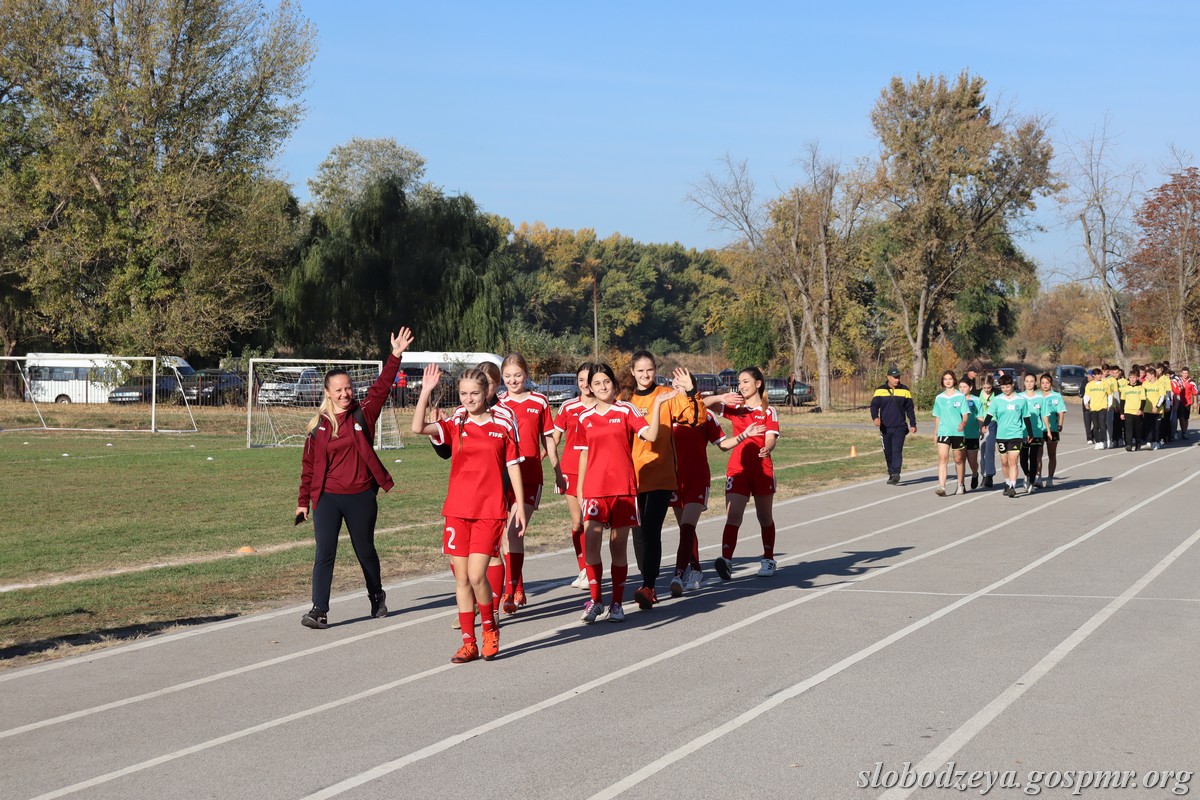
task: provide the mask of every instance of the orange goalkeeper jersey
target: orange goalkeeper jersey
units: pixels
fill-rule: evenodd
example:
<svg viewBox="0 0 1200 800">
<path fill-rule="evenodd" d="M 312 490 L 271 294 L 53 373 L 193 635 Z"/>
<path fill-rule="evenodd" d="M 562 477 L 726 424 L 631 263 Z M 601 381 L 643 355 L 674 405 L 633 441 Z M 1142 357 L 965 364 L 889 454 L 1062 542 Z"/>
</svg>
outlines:
<svg viewBox="0 0 1200 800">
<path fill-rule="evenodd" d="M 638 493 L 656 490 L 678 490 L 675 452 L 671 430 L 672 423 L 694 421 L 698 413 L 697 406 L 699 399 L 693 400 L 682 393 L 664 403 L 660 410 L 660 426 L 656 441 L 652 443 L 636 438 L 633 444 L 632 455 L 635 468 Z M 673 391 L 669 386 L 657 386 L 645 394 L 635 392 L 629 401 L 644 416 L 648 419 L 655 397 L 659 394 Z"/>
</svg>

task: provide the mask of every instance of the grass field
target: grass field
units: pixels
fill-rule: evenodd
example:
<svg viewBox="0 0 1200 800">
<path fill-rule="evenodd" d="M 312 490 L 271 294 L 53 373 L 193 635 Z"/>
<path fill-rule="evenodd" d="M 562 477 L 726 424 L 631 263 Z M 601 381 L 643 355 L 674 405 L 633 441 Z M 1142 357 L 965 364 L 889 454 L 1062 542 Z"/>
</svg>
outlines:
<svg viewBox="0 0 1200 800">
<path fill-rule="evenodd" d="M 246 449 L 243 412 L 203 408 L 196 413 L 201 433 L 173 434 L 0 431 L 0 607 L 0 664 L 12 665 L 145 634 L 166 627 L 226 617 L 285 602 L 301 602 L 308 596 L 313 555 L 310 525 L 292 526 L 301 457 L 299 448 Z M 380 452 L 397 485 L 380 499 L 377 542 L 386 582 L 442 567 L 440 510 L 449 469 L 423 441 L 409 438 L 405 449 Z M 781 498 L 884 473 L 876 434 L 862 424 L 867 414 L 814 414 L 783 413 L 784 436 L 774 455 Z M 566 501 L 551 493 L 535 515 L 527 536 L 528 551 L 569 547 Z M 343 539 L 335 572 L 335 591 L 362 588 L 361 575 L 349 544 Z M 905 466 L 917 467 L 934 463 L 932 437 L 909 437 Z M 80 407 L 59 412 L 102 423 L 112 419 Z M 710 447 L 713 475 L 723 476 L 725 455 Z M 711 514 L 720 514 L 720 491 L 714 491 Z M 255 548 L 253 555 L 236 555 L 241 546 Z M 848 458 L 851 445 L 860 457 Z"/>
</svg>

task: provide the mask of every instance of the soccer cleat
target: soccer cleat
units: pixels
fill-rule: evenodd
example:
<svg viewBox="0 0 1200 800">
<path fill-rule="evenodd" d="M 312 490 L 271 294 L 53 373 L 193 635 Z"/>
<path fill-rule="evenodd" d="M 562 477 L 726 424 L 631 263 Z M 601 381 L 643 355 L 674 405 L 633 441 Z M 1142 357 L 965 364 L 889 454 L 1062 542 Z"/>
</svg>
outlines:
<svg viewBox="0 0 1200 800">
<path fill-rule="evenodd" d="M 652 587 L 641 586 L 634 594 L 634 599 L 641 610 L 650 610 L 656 601 Z"/>
<path fill-rule="evenodd" d="M 315 606 L 301 618 L 301 624 L 306 627 L 314 629 L 325 629 L 328 627 L 327 614 Z"/>
<path fill-rule="evenodd" d="M 685 572 L 684 581 L 684 586 L 685 590 L 690 591 L 699 590 L 701 587 L 703 573 L 701 569 L 689 567 L 688 571 Z"/>
<path fill-rule="evenodd" d="M 601 619 L 605 621 L 616 623 L 620 623 L 625 621 L 625 615 L 621 603 L 612 603 L 605 612 Z"/>
<path fill-rule="evenodd" d="M 504 594 L 501 599 L 501 607 L 504 613 L 510 615 L 515 614 L 517 610 L 517 605 L 512 595 L 508 594 Z"/>
<path fill-rule="evenodd" d="M 523 588 L 517 588 L 513 598 L 518 608 L 526 607 L 527 603 L 527 598 Z"/>
<path fill-rule="evenodd" d="M 935 494 L 940 497 L 946 497 L 947 493 L 944 485 L 935 489 Z"/>
<path fill-rule="evenodd" d="M 479 658 L 479 650 L 475 642 L 465 642 L 455 654 L 451 657 L 451 663 L 456 664 L 466 663 L 475 660 Z"/>
<path fill-rule="evenodd" d="M 762 558 L 760 561 L 760 567 L 756 575 L 759 577 L 771 577 L 775 575 L 777 564 L 776 559 Z"/>
<path fill-rule="evenodd" d="M 970 485 L 970 489 L 973 490 L 977 489 L 979 485 L 979 477 L 978 473 L 973 473 L 971 477 Z"/>
<path fill-rule="evenodd" d="M 499 634 L 497 628 L 489 631 L 485 630 L 482 634 L 483 639 L 482 656 L 484 660 L 491 660 L 495 658 L 499 651 Z"/>
<path fill-rule="evenodd" d="M 680 574 L 676 574 L 672 579 L 670 583 L 670 593 L 673 598 L 677 598 L 683 595 L 684 589 L 684 585 L 682 577 Z"/>
<path fill-rule="evenodd" d="M 718 557 L 714 562 L 714 568 L 721 580 L 726 581 L 731 580 L 732 576 L 732 561 L 723 557 Z"/>
<path fill-rule="evenodd" d="M 386 617 L 388 613 L 388 609 L 385 603 L 386 593 L 381 589 L 378 595 L 370 595 L 371 609 L 371 616 L 375 618 L 381 618 Z"/>
<path fill-rule="evenodd" d="M 570 585 L 574 588 L 585 590 L 589 589 L 589 583 L 586 569 L 581 569 L 578 576 Z"/>
<path fill-rule="evenodd" d="M 601 602 L 595 601 L 589 599 L 585 605 L 583 614 L 580 619 L 583 624 L 593 624 L 597 619 L 605 610 Z"/>
</svg>

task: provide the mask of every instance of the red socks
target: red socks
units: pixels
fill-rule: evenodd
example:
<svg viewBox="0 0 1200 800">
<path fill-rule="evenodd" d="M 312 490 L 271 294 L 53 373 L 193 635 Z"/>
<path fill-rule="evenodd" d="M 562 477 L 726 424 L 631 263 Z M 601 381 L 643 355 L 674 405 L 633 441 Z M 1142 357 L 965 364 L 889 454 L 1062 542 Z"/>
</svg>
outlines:
<svg viewBox="0 0 1200 800">
<path fill-rule="evenodd" d="M 493 601 L 485 605 L 479 605 L 479 610 L 482 623 L 482 630 L 486 632 L 496 629 L 494 611 L 496 602 L 493 598 Z"/>
<path fill-rule="evenodd" d="M 506 573 L 505 593 L 510 595 L 514 594 L 516 588 L 523 588 L 522 571 L 524 554 L 523 553 L 507 553 L 503 555 Z"/>
<path fill-rule="evenodd" d="M 603 567 L 601 562 L 594 564 L 585 564 L 589 585 L 590 598 L 593 602 L 601 602 L 601 584 L 603 572 Z"/>
<path fill-rule="evenodd" d="M 726 558 L 732 558 L 735 550 L 739 531 L 739 526 L 726 524 L 723 531 L 722 538 L 722 556 Z"/>
<path fill-rule="evenodd" d="M 774 549 L 776 532 L 774 523 L 773 523 L 762 528 L 761 534 L 762 538 L 764 555 L 763 558 L 768 559 L 774 559 Z"/>
<path fill-rule="evenodd" d="M 502 563 L 497 565 L 489 565 L 487 569 L 487 580 L 491 588 L 493 596 L 493 603 L 495 604 L 503 594 L 505 569 Z"/>
<path fill-rule="evenodd" d="M 693 561 L 698 560 L 698 539 L 695 525 L 685 523 L 680 525 L 680 537 L 676 560 L 676 572 L 681 574 L 685 567 Z"/>
<path fill-rule="evenodd" d="M 611 566 L 612 584 L 612 595 L 614 603 L 622 603 L 623 601 L 625 583 L 627 578 L 628 570 L 628 565 L 614 565 Z"/>
<path fill-rule="evenodd" d="M 583 528 L 572 529 L 571 534 L 572 544 L 576 555 L 578 566 L 581 571 L 586 569 L 586 560 L 584 555 Z"/>
<path fill-rule="evenodd" d="M 475 632 L 475 615 L 473 611 L 469 612 L 460 612 L 458 613 L 462 636 L 463 643 L 473 643 L 476 641 Z"/>
</svg>

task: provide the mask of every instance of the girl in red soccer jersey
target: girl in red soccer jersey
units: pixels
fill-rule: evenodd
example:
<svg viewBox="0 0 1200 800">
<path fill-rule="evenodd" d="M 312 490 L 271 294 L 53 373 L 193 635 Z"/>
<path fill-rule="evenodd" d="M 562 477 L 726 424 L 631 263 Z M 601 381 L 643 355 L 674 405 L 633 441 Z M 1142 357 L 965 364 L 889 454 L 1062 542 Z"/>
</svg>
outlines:
<svg viewBox="0 0 1200 800">
<path fill-rule="evenodd" d="M 702 576 L 696 527 L 703 512 L 707 509 L 711 476 L 706 449 L 708 444 L 714 444 L 724 452 L 729 452 L 747 439 L 765 433 L 765 427 L 754 422 L 735 437 L 727 438 L 715 415 L 695 399 L 697 416 L 674 422 L 672 427 L 677 463 L 678 489 L 669 500 L 681 532 L 674 576 L 670 585 L 671 596 L 678 597 L 686 590 L 699 590 Z"/>
<path fill-rule="evenodd" d="M 580 415 L 593 407 L 596 401 L 588 382 L 592 363 L 583 363 L 577 370 L 576 374 L 579 396 L 562 404 L 555 422 L 555 445 L 566 438 L 560 464 L 565 486 L 562 491 L 565 495 L 571 521 L 571 537 L 579 569 L 578 576 L 571 586 L 588 591 L 588 581 L 583 543 L 584 528 L 581 508 L 577 497 L 579 453 L 576 447 L 579 442 L 579 432 L 578 419 Z"/>
<path fill-rule="evenodd" d="M 462 664 L 480 657 L 474 630 L 475 606 L 480 610 L 483 634 L 482 658 L 492 660 L 499 652 L 499 634 L 496 626 L 492 592 L 487 580 L 488 562 L 499 554 L 501 536 L 507 526 L 522 536 L 526 526 L 525 508 L 518 503 L 509 511 L 505 487 L 505 475 L 518 496 L 523 494 L 519 452 L 512 425 L 487 409 L 487 376 L 478 369 L 465 369 L 458 381 L 459 398 L 465 413 L 431 423 L 424 422 L 430 397 L 442 374 L 435 364 L 424 369 L 422 390 L 415 409 L 412 431 L 430 436 L 436 444 L 451 444 L 452 451 L 449 487 L 442 511 L 445 518 L 443 550 L 452 560 L 456 584 L 456 599 L 463 644 L 450 661 Z"/>
<path fill-rule="evenodd" d="M 554 428 L 549 402 L 541 393 L 529 391 L 526 387 L 529 371 L 527 363 L 522 355 L 514 353 L 504 359 L 501 366 L 502 379 L 507 390 L 499 404 L 511 412 L 515 420 L 519 447 L 523 460 L 521 464 L 524 495 L 517 500 L 523 503 L 527 519 L 531 518 L 540 503 L 543 481 L 542 460 L 543 452 L 555 474 L 556 489 L 563 492 L 565 484 L 553 438 Z M 506 579 L 505 591 L 500 603 L 505 614 L 512 614 L 527 604 L 522 575 L 524 550 L 522 538 L 510 532 L 503 545 Z"/>
<path fill-rule="evenodd" d="M 631 443 L 635 435 L 652 443 L 659 434 L 659 418 L 662 404 L 675 396 L 674 391 L 658 395 L 647 418 L 642 417 L 631 404 L 616 400 L 617 386 L 616 378 L 609 364 L 595 364 L 589 374 L 589 383 L 597 402 L 594 407 L 579 416 L 580 436 L 579 488 L 577 492 L 585 524 L 585 544 L 590 595 L 581 619 L 586 625 L 603 618 L 616 623 L 624 620 L 622 605 L 625 581 L 628 573 L 628 537 L 630 528 L 638 524 L 637 493 Z M 602 604 L 601 583 L 603 569 L 600 554 L 601 538 L 605 527 L 609 528 L 612 578 L 612 602 L 606 610 Z"/>
<path fill-rule="evenodd" d="M 780 433 L 778 418 L 764 395 L 765 380 L 759 368 L 751 367 L 739 372 L 737 392 L 743 400 L 740 405 L 721 404 L 721 414 L 732 423 L 735 434 L 741 434 L 754 424 L 762 425 L 764 432 L 744 439 L 733 449 L 726 471 L 726 507 L 727 519 L 722 538 L 722 555 L 715 560 L 714 567 L 722 580 L 730 580 L 732 576 L 732 559 L 745 508 L 750 497 L 754 497 L 756 514 L 761 528 L 763 552 L 757 576 L 773 576 L 776 568 L 774 556 L 775 527 L 772 512 L 775 481 L 770 454 L 777 444 Z"/>
</svg>

